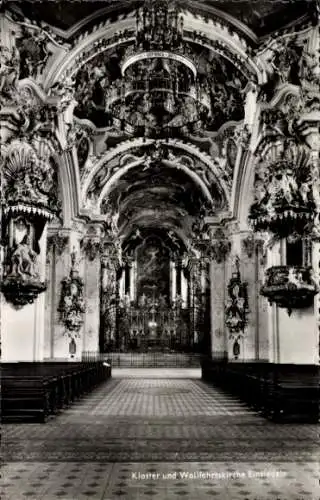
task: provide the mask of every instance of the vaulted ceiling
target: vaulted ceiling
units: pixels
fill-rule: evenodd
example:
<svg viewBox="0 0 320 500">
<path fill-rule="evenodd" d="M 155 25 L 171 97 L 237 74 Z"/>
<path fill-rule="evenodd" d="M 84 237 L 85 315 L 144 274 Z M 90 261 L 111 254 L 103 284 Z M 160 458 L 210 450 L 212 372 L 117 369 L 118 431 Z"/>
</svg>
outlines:
<svg viewBox="0 0 320 500">
<path fill-rule="evenodd" d="M 316 0 L 287 0 L 283 1 L 275 0 L 262 1 L 248 0 L 185 0 L 180 4 L 196 9 L 198 13 L 203 12 L 208 16 L 216 9 L 236 19 L 248 27 L 259 37 L 267 35 L 304 16 L 311 12 L 315 5 Z M 62 30 L 68 30 L 87 17 L 107 7 L 114 9 L 115 15 L 120 11 L 124 11 L 142 3 L 138 0 L 106 0 L 102 1 L 88 0 L 81 3 L 81 8 L 76 8 L 77 3 L 69 1 L 54 1 L 25 0 L 21 2 L 9 2 L 23 11 L 26 17 L 45 22 Z"/>
<path fill-rule="evenodd" d="M 125 248 L 136 245 L 142 235 L 158 232 L 162 239 L 167 239 L 169 246 L 183 248 L 187 239 L 192 238 L 195 221 L 204 216 L 227 210 L 230 199 L 238 145 L 234 133 L 243 120 L 247 84 L 258 79 L 251 56 L 258 45 L 267 36 L 295 21 L 311 16 L 315 3 L 313 0 L 279 1 L 252 1 L 252 0 L 176 0 L 180 12 L 189 15 L 188 31 L 182 32 L 180 42 L 173 42 L 174 36 L 179 33 L 179 25 L 172 28 L 173 38 L 170 43 L 177 43 L 176 49 L 170 51 L 164 45 L 158 52 L 158 57 L 146 55 L 150 49 L 146 49 L 147 37 L 139 48 L 139 37 L 135 30 L 141 20 L 135 19 L 135 9 L 144 3 L 141 1 L 118 0 L 92 1 L 77 3 L 72 1 L 45 2 L 26 0 L 24 2 L 10 2 L 9 8 L 15 17 L 21 15 L 41 25 L 46 22 L 60 37 L 69 43 L 70 61 L 74 61 L 60 73 L 60 78 L 73 77 L 75 107 L 73 109 L 76 122 L 80 128 L 85 124 L 94 130 L 91 154 L 99 165 L 91 167 L 94 174 L 85 166 L 86 159 L 80 167 L 83 200 L 92 198 L 100 212 L 99 215 L 106 218 L 117 214 L 117 225 Z M 221 40 L 229 37 L 228 43 L 221 43 L 219 36 L 210 38 L 210 32 L 203 35 L 209 19 L 215 22 L 220 19 L 228 27 Z M 86 47 L 86 33 L 94 33 L 101 28 L 101 43 L 92 41 L 91 47 Z M 129 14 L 126 33 L 120 36 L 117 34 L 117 23 Z M 129 143 L 128 150 L 135 148 L 133 155 L 123 163 L 123 145 Z M 153 27 L 153 36 L 159 36 L 163 45 L 166 36 L 160 26 Z M 160 144 L 161 154 L 157 151 L 147 151 L 145 142 Z M 116 153 L 104 162 L 98 159 L 113 150 Z M 232 38 L 236 32 L 242 37 L 239 43 Z M 106 35 L 111 26 L 111 42 Z M 88 158 L 90 148 L 88 146 L 85 154 Z M 141 52 L 135 60 L 135 51 Z M 80 141 L 78 155 L 80 164 Z"/>
</svg>

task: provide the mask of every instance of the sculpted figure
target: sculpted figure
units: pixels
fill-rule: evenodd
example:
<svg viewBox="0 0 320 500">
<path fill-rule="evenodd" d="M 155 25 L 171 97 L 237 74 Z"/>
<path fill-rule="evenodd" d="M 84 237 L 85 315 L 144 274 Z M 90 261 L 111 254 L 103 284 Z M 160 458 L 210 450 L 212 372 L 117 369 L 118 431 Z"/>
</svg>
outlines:
<svg viewBox="0 0 320 500">
<path fill-rule="evenodd" d="M 37 254 L 31 247 L 30 237 L 26 235 L 13 252 L 11 258 L 11 276 L 19 276 L 25 279 L 28 278 L 38 278 L 37 263 Z"/>
<path fill-rule="evenodd" d="M 14 88 L 18 75 L 19 57 L 19 53 L 15 47 L 11 48 L 11 52 L 7 47 L 0 45 L 0 59 L 1 63 L 0 76 L 0 92 L 6 93 Z"/>
</svg>

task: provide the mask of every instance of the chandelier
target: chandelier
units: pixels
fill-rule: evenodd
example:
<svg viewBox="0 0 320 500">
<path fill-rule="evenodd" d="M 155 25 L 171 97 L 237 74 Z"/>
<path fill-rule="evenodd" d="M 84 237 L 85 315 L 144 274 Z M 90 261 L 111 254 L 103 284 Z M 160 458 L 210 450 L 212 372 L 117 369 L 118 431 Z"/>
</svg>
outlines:
<svg viewBox="0 0 320 500">
<path fill-rule="evenodd" d="M 175 136 L 181 134 L 194 133 L 201 128 L 203 120 L 210 115 L 210 98 L 206 90 L 200 85 L 197 75 L 197 67 L 191 49 L 183 43 L 183 18 L 175 4 L 170 3 L 166 0 L 148 0 L 141 9 L 136 11 L 136 35 L 135 44 L 126 51 L 121 64 L 121 78 L 115 81 L 108 89 L 106 95 L 106 111 L 112 115 L 114 126 L 132 135 L 157 138 L 162 137 Z"/>
</svg>

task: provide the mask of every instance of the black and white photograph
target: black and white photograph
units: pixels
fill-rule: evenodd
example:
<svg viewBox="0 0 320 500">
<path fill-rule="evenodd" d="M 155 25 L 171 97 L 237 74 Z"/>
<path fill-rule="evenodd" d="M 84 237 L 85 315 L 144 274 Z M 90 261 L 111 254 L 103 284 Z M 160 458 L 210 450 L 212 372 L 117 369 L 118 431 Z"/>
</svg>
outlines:
<svg viewBox="0 0 320 500">
<path fill-rule="evenodd" d="M 1 499 L 13 500 L 319 500 L 320 475 L 320 0 L 1 0 L 0 5 L 0 199 Z"/>
</svg>

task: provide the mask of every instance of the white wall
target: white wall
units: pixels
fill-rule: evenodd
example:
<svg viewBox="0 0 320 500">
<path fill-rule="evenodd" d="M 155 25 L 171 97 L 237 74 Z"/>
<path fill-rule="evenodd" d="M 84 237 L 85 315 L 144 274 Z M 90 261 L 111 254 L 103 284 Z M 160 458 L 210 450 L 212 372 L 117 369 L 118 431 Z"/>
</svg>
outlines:
<svg viewBox="0 0 320 500">
<path fill-rule="evenodd" d="M 18 310 L 13 307 L 13 305 L 5 301 L 4 296 L 2 299 L 2 322 L 1 326 L 2 348 L 2 361 L 33 361 L 35 357 L 35 334 L 36 303 L 29 304 Z"/>
<path fill-rule="evenodd" d="M 285 309 L 278 309 L 279 344 L 279 363 L 309 364 L 318 364 L 318 338 L 316 321 L 313 307 L 306 309 L 299 310 L 295 309 L 292 312 L 290 317 Z"/>
</svg>

